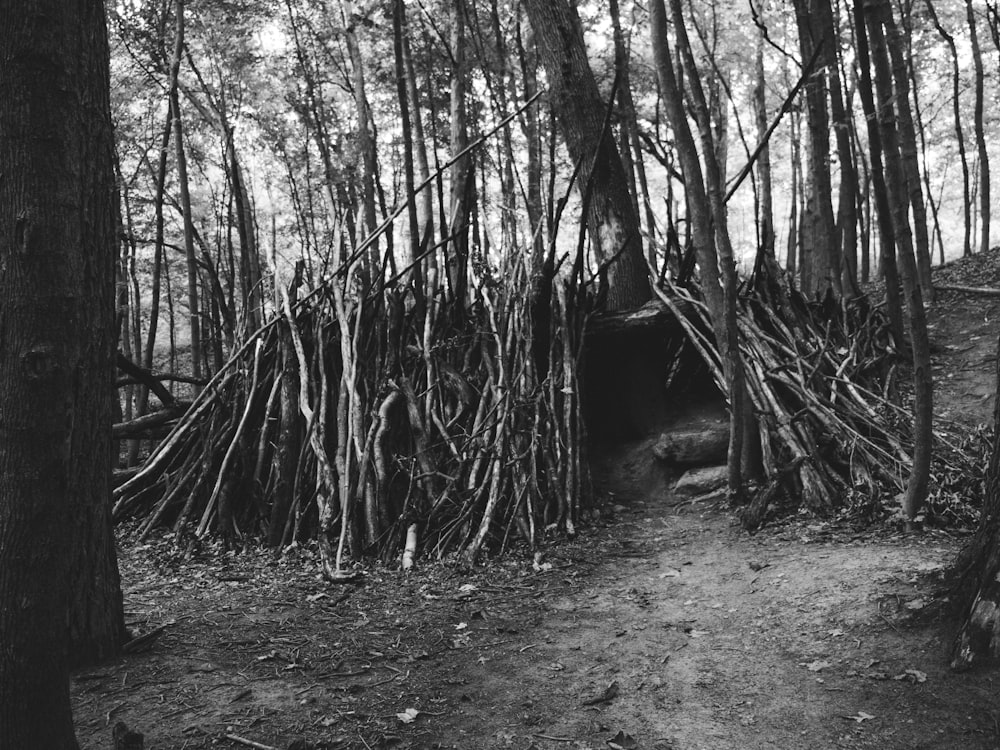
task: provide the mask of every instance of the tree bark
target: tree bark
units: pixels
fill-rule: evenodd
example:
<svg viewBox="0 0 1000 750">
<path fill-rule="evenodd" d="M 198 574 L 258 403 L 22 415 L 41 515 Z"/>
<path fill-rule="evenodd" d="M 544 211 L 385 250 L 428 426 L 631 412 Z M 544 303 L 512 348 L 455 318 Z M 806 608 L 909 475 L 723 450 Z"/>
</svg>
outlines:
<svg viewBox="0 0 1000 750">
<path fill-rule="evenodd" d="M 524 5 L 531 23 L 539 54 L 548 76 L 555 111 L 571 158 L 581 164 L 579 187 L 582 192 L 589 192 L 586 221 L 602 272 L 608 275 L 607 309 L 612 311 L 636 308 L 650 299 L 651 294 L 638 224 L 621 159 L 613 140 L 604 128 L 606 106 L 601 97 L 587 58 L 580 21 L 575 8 L 568 0 L 526 0 Z"/>
<path fill-rule="evenodd" d="M 0 423 L 0 644 L 0 747 L 76 750 L 68 690 L 68 623 L 79 632 L 100 630 L 78 620 L 86 614 L 70 602 L 95 592 L 101 599 L 86 611 L 98 621 L 111 617 L 107 599 L 116 600 L 116 625 L 121 625 L 121 604 L 108 507 L 111 476 L 110 429 L 114 352 L 114 264 L 117 228 L 108 73 L 108 47 L 103 4 L 95 0 L 69 4 L 43 0 L 1 0 L 0 11 L 0 97 L 0 197 Z"/>
</svg>

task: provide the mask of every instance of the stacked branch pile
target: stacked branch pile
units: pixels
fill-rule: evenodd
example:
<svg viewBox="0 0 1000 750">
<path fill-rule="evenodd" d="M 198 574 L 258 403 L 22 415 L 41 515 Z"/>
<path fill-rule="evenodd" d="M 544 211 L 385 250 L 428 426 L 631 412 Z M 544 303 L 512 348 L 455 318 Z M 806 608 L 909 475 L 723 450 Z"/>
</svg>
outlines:
<svg viewBox="0 0 1000 750">
<path fill-rule="evenodd" d="M 480 279 L 471 301 L 451 300 L 431 273 L 426 284 L 431 293 L 417 297 L 397 286 L 372 294 L 355 265 L 280 306 L 284 311 L 256 334 L 202 392 L 136 474 L 115 490 L 115 519 L 136 518 L 141 536 L 166 526 L 181 535 L 264 536 L 274 547 L 316 537 L 327 575 L 342 575 L 344 560 L 372 554 L 410 564 L 416 554 L 455 554 L 471 565 L 485 549 L 499 549 L 517 537 L 535 548 L 548 526 L 572 533 L 588 491 L 578 375 L 584 317 L 564 285 L 537 284 L 521 260 L 513 259 L 493 279 Z M 532 306 L 540 293 L 546 296 L 545 335 L 534 336 Z"/>
<path fill-rule="evenodd" d="M 739 333 L 748 393 L 752 401 L 766 484 L 744 512 L 744 525 L 753 529 L 761 523 L 769 505 L 781 496 L 822 516 L 851 505 L 881 511 L 903 491 L 912 461 L 912 414 L 902 406 L 894 380 L 899 357 L 885 317 L 862 298 L 839 305 L 810 305 L 789 289 L 767 289 L 763 283 L 760 291 L 752 290 L 740 297 Z M 690 341 L 696 346 L 723 395 L 728 391 L 719 354 L 713 338 L 706 305 L 688 290 L 669 284 L 657 293 L 681 323 Z M 939 448 L 938 471 L 941 475 L 970 470 L 940 431 L 935 437 Z"/>
</svg>

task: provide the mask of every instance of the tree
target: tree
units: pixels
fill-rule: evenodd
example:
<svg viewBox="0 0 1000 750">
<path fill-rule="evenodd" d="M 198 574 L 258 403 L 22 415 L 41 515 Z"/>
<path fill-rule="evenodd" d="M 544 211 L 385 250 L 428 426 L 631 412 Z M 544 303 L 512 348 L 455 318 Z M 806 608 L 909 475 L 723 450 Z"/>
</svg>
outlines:
<svg viewBox="0 0 1000 750">
<path fill-rule="evenodd" d="M 113 358 L 113 275 L 117 227 L 109 94 L 109 55 L 103 4 L 97 0 L 66 4 L 52 0 L 2 0 L 0 10 L 6 21 L 0 28 L 0 184 L 0 486 L 0 642 L 0 747 L 15 748 L 75 749 L 68 686 L 67 622 L 76 565 L 85 564 L 91 571 L 114 559 L 107 505 L 110 475 L 110 404 Z M 97 536 L 100 555 L 84 555 Z M 105 584 L 117 591 L 117 572 Z"/>
<path fill-rule="evenodd" d="M 832 16 L 829 0 L 794 0 L 799 36 L 799 45 L 803 62 L 812 58 L 817 46 L 824 45 L 820 52 L 821 73 L 811 76 L 805 87 L 808 136 L 808 175 L 806 197 L 806 209 L 802 218 L 803 228 L 801 254 L 801 287 L 804 294 L 822 297 L 830 288 L 839 295 L 841 291 L 839 249 L 836 242 L 836 228 L 832 205 L 832 185 L 830 161 L 830 119 L 827 101 L 828 76 L 837 76 L 836 57 L 828 42 L 827 19 Z"/>
<path fill-rule="evenodd" d="M 1000 439 L 995 437 L 986 479 L 986 491 L 978 530 L 970 544 L 963 550 L 955 564 L 957 579 L 953 599 L 961 609 L 963 622 L 953 647 L 951 667 L 959 671 L 967 669 L 985 658 L 996 657 L 1000 652 L 1000 583 L 998 576 L 1000 572 Z M 994 424 L 1000 424 L 1000 397 L 994 401 Z M 1000 393 L 1000 359 L 998 359 L 997 380 L 997 392 Z"/>
<path fill-rule="evenodd" d="M 979 252 L 987 252 L 989 248 L 990 216 L 990 178 L 989 159 L 984 120 L 984 82 L 985 76 L 981 50 L 978 39 L 977 26 L 972 0 L 966 0 L 965 4 L 969 31 L 969 37 L 975 72 L 974 130 L 979 158 L 979 170 L 980 178 L 979 191 L 981 216 Z"/>
<path fill-rule="evenodd" d="M 602 100 L 587 58 L 580 20 L 573 4 L 566 0 L 527 0 L 524 6 L 530 20 L 540 57 L 545 69 L 552 92 L 553 105 L 571 158 L 581 165 L 579 188 L 588 198 L 586 221 L 603 273 L 607 273 L 608 287 L 607 306 L 611 311 L 635 308 L 650 299 L 651 294 L 642 248 L 638 220 L 618 150 L 605 125 L 606 104 Z"/>
<path fill-rule="evenodd" d="M 877 116 L 885 167 L 885 185 L 891 212 L 891 222 L 896 242 L 900 278 L 905 294 L 912 349 L 914 388 L 914 451 L 912 467 L 903 502 L 903 509 L 908 525 L 913 522 L 927 495 L 933 436 L 932 380 L 929 341 L 922 292 L 919 282 L 909 218 L 912 195 L 904 169 L 902 148 L 899 136 L 899 113 L 905 106 L 907 81 L 899 71 L 894 78 L 891 67 L 891 54 L 886 35 L 893 33 L 895 26 L 888 0 L 876 0 L 865 7 L 868 36 L 870 40 L 878 100 Z"/>
</svg>

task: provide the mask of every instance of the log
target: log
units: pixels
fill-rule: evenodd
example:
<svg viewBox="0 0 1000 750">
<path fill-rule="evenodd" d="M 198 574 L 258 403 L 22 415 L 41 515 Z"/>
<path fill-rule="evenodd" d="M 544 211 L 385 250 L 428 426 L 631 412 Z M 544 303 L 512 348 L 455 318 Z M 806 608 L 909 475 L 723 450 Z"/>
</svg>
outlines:
<svg viewBox="0 0 1000 750">
<path fill-rule="evenodd" d="M 701 466 L 718 464 L 726 461 L 729 442 L 729 425 L 724 423 L 717 423 L 680 429 L 662 434 L 652 448 L 654 455 L 660 460 L 673 465 L 684 466 Z"/>
<path fill-rule="evenodd" d="M 141 438 L 162 436 L 162 428 L 183 415 L 190 404 L 175 402 L 174 405 L 129 421 L 112 425 L 112 435 L 113 439 Z"/>
<path fill-rule="evenodd" d="M 1000 297 L 1000 288 L 992 287 L 975 287 L 962 285 L 944 284 L 935 284 L 934 289 L 938 291 L 951 291 L 982 296 L 993 297 Z"/>
<path fill-rule="evenodd" d="M 164 406 L 171 406 L 176 402 L 173 396 L 168 390 L 152 372 L 132 362 L 120 352 L 117 352 L 117 368 L 139 382 L 143 384 L 158 397 Z"/>
<path fill-rule="evenodd" d="M 679 479 L 674 488 L 674 492 L 685 497 L 703 495 L 710 492 L 725 489 L 728 483 L 728 465 L 723 465 L 704 467 L 689 470 Z"/>
</svg>

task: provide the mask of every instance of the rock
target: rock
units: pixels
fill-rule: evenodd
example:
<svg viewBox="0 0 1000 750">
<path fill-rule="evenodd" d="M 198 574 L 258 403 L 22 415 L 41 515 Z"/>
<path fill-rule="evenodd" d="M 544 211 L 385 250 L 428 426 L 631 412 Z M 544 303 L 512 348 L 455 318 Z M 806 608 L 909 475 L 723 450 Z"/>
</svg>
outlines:
<svg viewBox="0 0 1000 750">
<path fill-rule="evenodd" d="M 728 478 L 728 467 L 724 465 L 697 468 L 689 470 L 680 477 L 674 488 L 674 493 L 688 496 L 696 496 L 723 489 L 727 486 Z"/>
<path fill-rule="evenodd" d="M 703 466 L 716 464 L 726 459 L 729 441 L 729 423 L 711 423 L 698 426 L 681 428 L 662 434 L 653 447 L 654 455 L 662 461 L 672 464 L 686 466 Z"/>
</svg>

